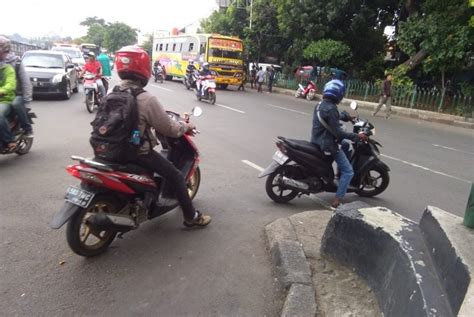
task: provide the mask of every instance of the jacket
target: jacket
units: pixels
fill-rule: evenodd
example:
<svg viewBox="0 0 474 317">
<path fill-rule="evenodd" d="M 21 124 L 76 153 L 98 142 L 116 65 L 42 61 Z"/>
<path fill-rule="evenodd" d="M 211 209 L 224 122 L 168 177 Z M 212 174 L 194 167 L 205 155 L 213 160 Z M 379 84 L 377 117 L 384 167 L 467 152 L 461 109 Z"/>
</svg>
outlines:
<svg viewBox="0 0 474 317">
<path fill-rule="evenodd" d="M 153 128 L 157 134 L 170 137 L 177 138 L 183 135 L 187 130 L 187 126 L 182 122 L 177 122 L 170 119 L 161 103 L 149 92 L 145 91 L 137 96 L 137 100 L 139 119 L 138 128 L 142 137 L 145 141 L 139 150 L 138 155 L 147 155 L 153 147 L 159 144 L 157 139 L 150 129 Z M 130 80 L 125 80 L 120 83 L 120 87 L 123 89 L 132 88 L 143 88 L 137 83 Z M 149 136 L 150 140 L 146 140 Z"/>
<path fill-rule="evenodd" d="M 14 67 L 9 64 L 1 63 L 0 66 L 0 103 L 6 104 L 10 104 L 15 98 L 16 94 L 17 81 Z"/>
<path fill-rule="evenodd" d="M 338 144 L 344 139 L 349 139 L 355 142 L 358 138 L 356 133 L 349 133 L 343 130 L 339 122 L 340 120 L 345 121 L 349 121 L 349 118 L 342 114 L 340 114 L 335 103 L 327 99 L 324 99 L 319 105 L 319 109 L 321 117 L 334 132 L 337 136 L 335 136 L 320 123 L 317 115 L 318 105 L 315 106 L 313 117 L 313 124 L 312 128 L 311 143 L 318 145 L 321 150 L 327 155 L 331 154 L 332 155 L 336 154 L 339 150 Z"/>
<path fill-rule="evenodd" d="M 25 102 L 31 102 L 33 95 L 33 90 L 29 75 L 27 73 L 24 66 L 21 62 L 15 55 L 9 54 L 6 58 L 6 62 L 12 66 L 13 66 L 16 72 L 17 85 L 16 94 L 18 96 L 22 96 Z"/>
</svg>

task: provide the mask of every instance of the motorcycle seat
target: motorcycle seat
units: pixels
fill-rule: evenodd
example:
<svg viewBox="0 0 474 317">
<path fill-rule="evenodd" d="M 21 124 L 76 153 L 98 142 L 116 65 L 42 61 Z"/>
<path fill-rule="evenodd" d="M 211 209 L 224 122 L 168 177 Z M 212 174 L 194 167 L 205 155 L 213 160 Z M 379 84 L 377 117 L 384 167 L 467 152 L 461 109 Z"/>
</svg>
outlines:
<svg viewBox="0 0 474 317">
<path fill-rule="evenodd" d="M 328 161 L 332 161 L 332 156 L 328 155 L 326 155 L 320 150 L 319 146 L 316 145 L 308 141 L 302 140 L 289 139 L 281 137 L 277 137 L 280 139 L 285 142 L 288 146 L 295 149 L 321 158 Z"/>
<path fill-rule="evenodd" d="M 125 164 L 115 163 L 94 158 L 95 162 L 103 164 L 115 171 L 123 172 L 127 173 L 136 174 L 148 174 L 151 172 L 139 165 L 133 164 Z"/>
</svg>

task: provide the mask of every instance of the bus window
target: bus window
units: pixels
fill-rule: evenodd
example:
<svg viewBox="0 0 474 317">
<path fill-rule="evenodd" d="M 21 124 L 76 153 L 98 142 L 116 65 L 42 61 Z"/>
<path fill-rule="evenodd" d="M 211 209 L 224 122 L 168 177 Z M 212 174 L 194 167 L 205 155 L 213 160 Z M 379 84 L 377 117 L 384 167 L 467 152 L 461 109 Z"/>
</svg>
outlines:
<svg viewBox="0 0 474 317">
<path fill-rule="evenodd" d="M 189 46 L 189 51 L 193 51 L 194 47 L 194 43 L 190 43 Z"/>
<path fill-rule="evenodd" d="M 159 44 L 156 44 L 155 50 L 158 51 Z"/>
<path fill-rule="evenodd" d="M 206 47 L 206 43 L 201 43 L 200 48 L 199 54 L 200 52 L 200 54 L 204 54 L 205 52 Z"/>
<path fill-rule="evenodd" d="M 176 49 L 176 43 L 174 43 L 173 46 L 172 50 L 175 51 Z"/>
<path fill-rule="evenodd" d="M 180 50 L 179 51 L 181 52 L 183 48 L 183 44 L 181 42 L 180 46 Z"/>
<path fill-rule="evenodd" d="M 166 46 L 165 51 L 168 51 L 168 48 L 169 44 L 167 42 Z"/>
<path fill-rule="evenodd" d="M 163 44 L 161 44 L 163 43 L 159 44 L 159 51 L 162 51 L 163 49 Z"/>
</svg>

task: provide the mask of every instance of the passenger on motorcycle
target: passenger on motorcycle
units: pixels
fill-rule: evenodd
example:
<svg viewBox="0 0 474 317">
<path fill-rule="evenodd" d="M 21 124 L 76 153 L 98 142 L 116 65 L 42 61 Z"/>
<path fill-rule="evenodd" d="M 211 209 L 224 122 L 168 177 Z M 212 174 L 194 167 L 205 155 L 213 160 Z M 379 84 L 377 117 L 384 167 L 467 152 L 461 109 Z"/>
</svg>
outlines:
<svg viewBox="0 0 474 317">
<path fill-rule="evenodd" d="M 6 147 L 9 151 L 13 151 L 15 149 L 16 145 L 13 134 L 12 135 L 7 117 L 11 110 L 11 104 L 15 98 L 15 95 L 17 83 L 15 71 L 14 67 L 6 62 L 6 58 L 11 48 L 9 40 L 2 36 L 0 39 L 0 139 L 2 147 Z"/>
<path fill-rule="evenodd" d="M 175 189 L 177 198 L 183 212 L 184 220 L 186 226 L 207 226 L 211 221 L 211 217 L 203 214 L 195 209 L 189 196 L 184 176 L 171 162 L 157 152 L 152 148 L 159 143 L 156 138 L 152 133 L 150 128 L 154 128 L 156 133 L 162 135 L 170 137 L 177 138 L 181 136 L 185 133 L 193 131 L 195 127 L 193 123 L 178 122 L 171 120 L 163 107 L 156 97 L 149 92 L 145 91 L 137 96 L 137 101 L 139 116 L 139 122 L 138 126 L 143 142 L 138 154 L 137 158 L 133 163 L 140 165 L 149 170 L 160 174 Z M 151 75 L 151 71 L 149 55 L 143 49 L 132 46 L 127 46 L 119 50 L 116 54 L 116 66 L 119 77 L 122 79 L 120 85 L 122 89 L 132 88 L 133 89 L 142 89 L 146 86 Z"/>
<path fill-rule="evenodd" d="M 195 64 L 194 66 L 194 62 L 193 60 L 189 60 L 186 70 L 186 73 L 188 76 L 193 73 L 196 69 Z"/>
<path fill-rule="evenodd" d="M 165 76 L 165 72 L 164 68 L 161 64 L 159 60 L 156 60 L 153 65 L 154 75 L 156 76 L 159 74 L 157 73 L 160 69 L 163 73 L 163 76 Z"/>
<path fill-rule="evenodd" d="M 198 91 L 201 96 L 203 95 L 202 86 L 202 77 L 204 77 L 212 75 L 213 73 L 209 68 L 209 63 L 205 62 L 204 64 L 203 62 L 202 68 L 199 72 L 200 77 L 198 81 L 197 82 L 197 87 Z"/>
<path fill-rule="evenodd" d="M 104 85 L 102 81 L 102 68 L 101 63 L 97 61 L 94 53 L 89 51 L 88 55 L 89 57 L 87 62 L 84 66 L 80 77 L 81 77 L 87 72 L 91 73 L 96 74 L 96 81 L 99 92 L 101 96 L 102 97 L 106 96 L 106 93 Z"/>
<path fill-rule="evenodd" d="M 323 101 L 316 106 L 313 115 L 313 121 L 311 143 L 315 144 L 327 155 L 331 155 L 336 162 L 341 174 L 336 195 L 332 203 L 332 207 L 338 207 L 347 191 L 349 185 L 354 174 L 353 169 L 345 153 L 339 149 L 338 142 L 344 139 L 348 139 L 354 141 L 360 140 L 366 142 L 368 137 L 364 134 L 358 134 L 345 132 L 341 127 L 339 121 L 348 121 L 351 119 L 338 111 L 337 104 L 343 99 L 345 92 L 344 84 L 339 80 L 331 80 L 325 86 L 323 92 Z M 329 130 L 321 123 L 318 117 L 318 111 L 321 118 L 327 125 Z"/>
</svg>

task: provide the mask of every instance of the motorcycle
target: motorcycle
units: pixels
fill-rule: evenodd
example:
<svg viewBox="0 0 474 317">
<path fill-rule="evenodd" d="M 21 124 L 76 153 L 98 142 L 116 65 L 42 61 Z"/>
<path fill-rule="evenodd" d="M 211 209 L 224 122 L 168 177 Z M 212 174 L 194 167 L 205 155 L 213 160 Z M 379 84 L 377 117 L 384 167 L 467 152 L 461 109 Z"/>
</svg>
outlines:
<svg viewBox="0 0 474 317">
<path fill-rule="evenodd" d="M 33 142 L 33 138 L 25 136 L 25 132 L 20 126 L 18 118 L 14 111 L 11 111 L 7 118 L 8 123 L 9 121 L 11 131 L 14 136 L 14 142 L 16 143 L 16 147 L 11 151 L 5 148 L 0 149 L 0 154 L 10 154 L 15 153 L 19 155 L 23 155 L 28 153 L 32 146 Z M 31 108 L 26 108 L 28 119 L 31 125 L 34 123 L 32 119 L 37 117 L 35 113 L 31 112 Z"/>
<path fill-rule="evenodd" d="M 160 83 L 163 83 L 164 78 L 163 74 L 163 70 L 161 66 L 159 66 L 154 68 L 154 80 L 156 83 L 159 79 Z"/>
<path fill-rule="evenodd" d="M 313 81 L 309 81 L 305 88 L 302 84 L 299 84 L 299 86 L 296 92 L 295 93 L 295 97 L 298 98 L 305 98 L 310 101 L 314 99 L 316 94 L 316 89 L 317 89 L 316 85 Z"/>
<path fill-rule="evenodd" d="M 87 72 L 84 76 L 83 87 L 84 87 L 85 99 L 86 108 L 89 113 L 93 113 L 95 107 L 100 105 L 101 98 L 103 98 L 99 92 L 96 75 L 92 73 Z M 108 80 L 104 77 L 101 78 L 105 91 L 108 92 Z"/>
<path fill-rule="evenodd" d="M 338 186 L 332 165 L 333 158 L 324 154 L 317 146 L 307 141 L 290 139 L 279 136 L 276 145 L 278 149 L 273 156 L 273 161 L 258 177 L 267 177 L 265 186 L 267 195 L 274 201 L 278 203 L 286 203 L 298 196 L 314 194 L 321 192 L 336 192 Z M 379 159 L 380 152 L 378 147 L 382 145 L 371 138 L 375 133 L 374 126 L 366 120 L 357 118 L 352 121 L 354 133 L 365 133 L 368 137 L 368 142 L 357 142 L 353 144 L 354 149 L 351 154 L 350 162 L 355 172 L 347 192 L 353 192 L 363 197 L 373 197 L 383 192 L 389 184 L 389 167 Z M 354 111 L 358 108 L 354 101 L 351 107 Z"/>
<path fill-rule="evenodd" d="M 196 69 L 195 71 L 191 73 L 187 73 L 183 79 L 183 84 L 185 85 L 186 89 L 194 89 L 196 88 L 196 84 L 199 77 L 199 73 Z"/>
<path fill-rule="evenodd" d="M 68 173 L 81 180 L 80 186 L 71 186 L 67 189 L 64 204 L 61 209 L 55 216 L 50 226 L 54 229 L 58 229 L 67 223 L 66 236 L 68 245 L 76 254 L 86 257 L 95 256 L 105 252 L 116 236 L 120 238 L 126 233 L 139 228 L 140 224 L 164 214 L 178 206 L 178 202 L 174 198 L 173 189 L 166 184 L 160 175 L 151 173 L 147 170 L 137 165 L 129 164 L 119 164 L 74 156 L 71 158 L 80 163 L 66 167 Z M 197 148 L 190 138 L 200 131 L 194 131 L 177 138 L 161 138 L 163 149 L 161 154 L 167 157 L 185 176 L 188 188 L 189 196 L 193 199 L 196 195 L 199 188 L 201 177 L 199 165 L 199 153 Z M 189 123 L 190 115 L 186 113 L 183 119 L 179 114 L 167 111 L 171 119 L 176 121 L 183 120 Z M 201 108 L 195 106 L 191 115 L 198 117 L 203 113 Z M 163 194 L 167 197 L 172 199 L 163 198 Z"/>
<path fill-rule="evenodd" d="M 200 91 L 196 86 L 195 90 L 196 96 L 199 101 L 203 99 L 205 100 L 209 100 L 210 104 L 215 104 L 216 100 L 216 87 L 215 76 L 211 75 L 206 75 L 208 76 L 202 76 L 199 78 L 199 82 L 201 87 Z"/>
</svg>

